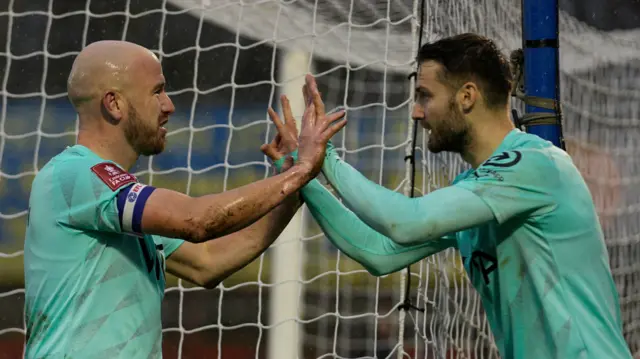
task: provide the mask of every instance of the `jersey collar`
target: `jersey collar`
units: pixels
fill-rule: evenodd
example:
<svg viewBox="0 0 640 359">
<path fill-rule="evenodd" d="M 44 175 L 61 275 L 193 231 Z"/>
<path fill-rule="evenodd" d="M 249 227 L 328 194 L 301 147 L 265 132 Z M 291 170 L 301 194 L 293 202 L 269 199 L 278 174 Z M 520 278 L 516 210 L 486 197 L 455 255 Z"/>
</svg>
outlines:
<svg viewBox="0 0 640 359">
<path fill-rule="evenodd" d="M 508 151 L 512 149 L 520 138 L 523 133 L 524 132 L 516 128 L 508 133 L 498 147 L 489 157 L 489 158 L 494 156 L 500 153 Z M 453 184 L 454 184 L 469 177 L 475 171 L 472 167 L 460 174 L 454 179 Z"/>
<path fill-rule="evenodd" d="M 109 162 L 113 164 L 122 170 L 126 172 L 126 170 L 121 166 L 117 163 L 111 160 L 104 159 L 84 145 L 76 144 L 75 145 L 68 147 L 67 146 L 67 150 L 71 150 L 81 154 L 85 156 L 93 157 L 100 160 L 100 162 Z"/>
<path fill-rule="evenodd" d="M 508 151 L 515 147 L 516 143 L 523 133 L 520 129 L 515 128 L 509 132 L 505 137 L 496 150 L 492 154 L 492 156 L 503 152 Z"/>
</svg>

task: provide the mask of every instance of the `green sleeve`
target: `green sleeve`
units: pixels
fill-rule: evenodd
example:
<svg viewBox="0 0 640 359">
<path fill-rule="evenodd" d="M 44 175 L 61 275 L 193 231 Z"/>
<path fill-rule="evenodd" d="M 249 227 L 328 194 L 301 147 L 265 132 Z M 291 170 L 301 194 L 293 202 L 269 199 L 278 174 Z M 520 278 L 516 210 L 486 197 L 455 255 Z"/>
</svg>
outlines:
<svg viewBox="0 0 640 359">
<path fill-rule="evenodd" d="M 498 223 L 504 223 L 516 216 L 542 215 L 553 210 L 557 207 L 557 200 L 554 194 L 562 181 L 563 173 L 560 173 L 554 161 L 543 151 L 525 148 L 521 149 L 503 152 L 490 157 L 469 176 L 465 179 L 455 184 L 456 187 L 463 188 L 473 193 L 485 203 L 492 211 Z M 572 193 L 560 192 L 561 197 L 565 195 L 570 202 Z"/>
<path fill-rule="evenodd" d="M 52 207 L 58 222 L 73 229 L 115 233 L 122 233 L 117 204 L 117 198 L 120 191 L 125 190 L 127 186 L 122 186 L 116 189 L 111 189 L 92 170 L 93 166 L 99 165 L 98 161 L 91 159 L 67 159 L 57 162 L 54 168 L 50 186 L 53 192 L 62 194 L 62 201 L 55 203 L 55 209 Z"/>
<path fill-rule="evenodd" d="M 162 245 L 165 256 L 167 258 L 184 243 L 184 240 L 180 239 L 166 237 L 154 235 L 153 238 L 155 245 Z"/>
<path fill-rule="evenodd" d="M 321 184 L 317 180 L 313 180 L 302 189 L 302 195 L 310 211 L 330 241 L 334 245 L 349 257 L 363 265 L 371 274 L 379 276 L 397 271 L 424 258 L 456 245 L 456 237 L 444 237 L 416 244 L 400 244 L 374 230 L 358 218 L 355 214 L 345 207 Z"/>
<path fill-rule="evenodd" d="M 440 239 L 412 245 L 405 245 L 399 244 L 379 233 L 364 223 L 352 212 L 348 209 L 321 184 L 317 180 L 313 180 L 300 191 L 310 211 L 330 242 L 349 257 L 363 265 L 371 274 L 379 276 L 397 271 L 426 257 L 448 248 L 457 246 L 455 236 L 442 237 Z M 277 169 L 284 163 L 284 158 L 275 162 Z"/>
<path fill-rule="evenodd" d="M 484 201 L 469 190 L 456 186 L 451 186 L 437 190 L 418 198 L 411 198 L 390 190 L 371 181 L 347 163 L 340 159 L 333 146 L 329 144 L 323 166 L 323 173 L 331 185 L 335 188 L 347 207 L 353 211 L 357 217 L 373 229 L 397 243 L 406 244 L 437 240 L 444 236 L 483 224 L 494 219 L 494 214 Z"/>
</svg>

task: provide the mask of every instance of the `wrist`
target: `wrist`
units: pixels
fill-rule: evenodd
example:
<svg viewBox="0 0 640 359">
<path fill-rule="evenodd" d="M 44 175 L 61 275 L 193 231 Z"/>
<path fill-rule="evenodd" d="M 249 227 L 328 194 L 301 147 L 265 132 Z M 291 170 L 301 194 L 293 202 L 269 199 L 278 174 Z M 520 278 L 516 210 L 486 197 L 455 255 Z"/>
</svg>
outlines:
<svg viewBox="0 0 640 359">
<path fill-rule="evenodd" d="M 275 168 L 277 173 L 281 173 L 282 172 L 282 168 L 284 164 L 287 157 L 287 155 L 284 155 L 277 160 L 273 162 L 273 164 Z"/>
<path fill-rule="evenodd" d="M 337 155 L 337 152 L 334 145 L 332 143 L 330 139 L 327 143 L 325 153 L 325 157 L 327 157 L 327 158 L 333 155 Z"/>
<path fill-rule="evenodd" d="M 313 178 L 312 173 L 311 167 L 305 164 L 296 164 L 286 171 L 279 175 L 282 178 L 280 194 L 287 197 L 294 193 L 298 191 L 303 187 Z"/>
<path fill-rule="evenodd" d="M 297 176 L 302 182 L 303 185 L 315 177 L 313 174 L 313 166 L 310 165 L 305 162 L 296 162 L 291 168 L 289 171 L 294 172 Z"/>
<path fill-rule="evenodd" d="M 286 159 L 290 156 L 294 159 L 294 163 L 297 162 L 298 158 L 298 152 L 296 148 L 294 151 L 289 154 L 283 155 L 282 157 L 275 161 L 273 163 L 278 173 L 282 173 L 282 168 L 284 164 Z"/>
</svg>

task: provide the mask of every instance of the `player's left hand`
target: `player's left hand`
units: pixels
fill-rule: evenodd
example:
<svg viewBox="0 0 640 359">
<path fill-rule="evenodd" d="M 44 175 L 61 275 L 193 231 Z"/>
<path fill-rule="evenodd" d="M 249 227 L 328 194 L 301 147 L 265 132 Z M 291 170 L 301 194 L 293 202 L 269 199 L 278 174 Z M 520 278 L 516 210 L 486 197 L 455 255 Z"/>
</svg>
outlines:
<svg viewBox="0 0 640 359">
<path fill-rule="evenodd" d="M 272 160 L 275 161 L 285 156 L 294 151 L 298 148 L 298 132 L 295 119 L 292 113 L 290 104 L 288 99 L 285 95 L 281 95 L 281 102 L 284 119 L 284 124 L 280 119 L 277 113 L 271 108 L 268 109 L 268 113 L 278 132 L 271 143 L 262 145 L 260 150 Z M 286 170 L 284 166 L 282 170 Z"/>
</svg>

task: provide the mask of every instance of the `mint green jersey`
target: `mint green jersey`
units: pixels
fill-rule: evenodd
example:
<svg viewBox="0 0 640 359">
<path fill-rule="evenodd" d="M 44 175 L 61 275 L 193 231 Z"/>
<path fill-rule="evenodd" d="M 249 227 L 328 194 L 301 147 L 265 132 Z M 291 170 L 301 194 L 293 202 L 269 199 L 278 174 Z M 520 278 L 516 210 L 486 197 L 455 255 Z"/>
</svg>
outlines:
<svg viewBox="0 0 640 359">
<path fill-rule="evenodd" d="M 542 358 L 626 359 L 632 357 L 622 334 L 622 325 L 618 295 L 611 275 L 608 256 L 601 228 L 589 190 L 571 159 L 565 152 L 534 135 L 514 130 L 504 140 L 494 154 L 477 169 L 464 172 L 455 179 L 454 186 L 469 190 L 483 200 L 494 214 L 495 219 L 485 224 L 456 233 L 457 245 L 470 279 L 480 295 L 498 347 L 503 358 L 531 359 Z"/>
<path fill-rule="evenodd" d="M 604 238 L 589 190 L 571 159 L 565 152 L 539 137 L 513 129 L 492 155 L 476 169 L 464 172 L 455 179 L 454 184 L 431 192 L 421 197 L 411 198 L 374 183 L 340 158 L 332 145 L 328 144 L 322 172 L 342 199 L 341 203 L 317 181 L 312 181 L 301 190 L 305 203 L 331 243 L 376 276 L 391 273 L 448 248 L 458 249 L 469 278 L 479 293 L 502 359 L 543 359 L 551 358 L 574 359 L 632 359 L 623 335 L 619 300 L 610 269 Z"/>
<path fill-rule="evenodd" d="M 24 252 L 25 257 L 26 315 L 27 334 L 25 358 L 46 358 L 51 359 L 84 358 L 162 358 L 162 338 L 161 305 L 165 288 L 165 259 L 182 244 L 182 240 L 141 234 L 140 224 L 145 202 L 155 188 L 139 183 L 135 177 L 122 169 L 115 163 L 102 159 L 85 147 L 78 145 L 68 148 L 48 162 L 36 176 L 30 194 L 29 213 Z"/>
</svg>

